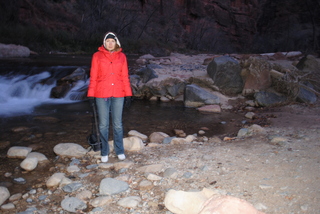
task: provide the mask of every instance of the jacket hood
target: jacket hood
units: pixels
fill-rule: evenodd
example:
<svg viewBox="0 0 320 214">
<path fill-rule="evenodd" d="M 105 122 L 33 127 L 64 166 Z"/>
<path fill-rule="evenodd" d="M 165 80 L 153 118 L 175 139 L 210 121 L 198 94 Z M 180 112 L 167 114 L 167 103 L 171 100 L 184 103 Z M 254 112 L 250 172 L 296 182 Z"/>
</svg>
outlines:
<svg viewBox="0 0 320 214">
<path fill-rule="evenodd" d="M 103 45 L 104 43 L 104 42 L 107 38 L 111 38 L 115 39 L 115 40 L 119 47 L 121 47 L 120 41 L 119 40 L 115 34 L 116 33 L 110 32 L 106 33 L 106 34 L 103 40 Z"/>
</svg>

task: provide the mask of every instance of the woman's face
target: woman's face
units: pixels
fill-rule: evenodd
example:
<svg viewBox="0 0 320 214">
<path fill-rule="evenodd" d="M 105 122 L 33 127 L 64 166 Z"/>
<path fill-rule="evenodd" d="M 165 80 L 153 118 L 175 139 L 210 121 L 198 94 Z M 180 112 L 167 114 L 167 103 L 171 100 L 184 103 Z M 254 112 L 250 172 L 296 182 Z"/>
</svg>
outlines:
<svg viewBox="0 0 320 214">
<path fill-rule="evenodd" d="M 105 46 L 108 51 L 113 51 L 114 50 L 116 45 L 116 41 L 114 39 L 110 38 L 109 38 L 105 40 Z"/>
</svg>

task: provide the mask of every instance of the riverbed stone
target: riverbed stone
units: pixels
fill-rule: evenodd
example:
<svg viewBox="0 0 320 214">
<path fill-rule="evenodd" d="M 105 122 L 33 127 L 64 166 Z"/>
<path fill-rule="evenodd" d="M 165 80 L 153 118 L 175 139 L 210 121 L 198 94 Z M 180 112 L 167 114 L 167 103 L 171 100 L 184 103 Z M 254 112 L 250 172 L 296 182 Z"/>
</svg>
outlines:
<svg viewBox="0 0 320 214">
<path fill-rule="evenodd" d="M 140 191 L 144 191 L 151 190 L 153 187 L 153 185 L 151 181 L 146 180 L 142 180 L 139 184 L 139 185 L 138 187 Z"/>
<path fill-rule="evenodd" d="M 84 190 L 76 194 L 76 197 L 80 199 L 81 200 L 85 201 L 91 199 L 93 194 L 92 193 L 90 190 Z"/>
<path fill-rule="evenodd" d="M 1 206 L 2 211 L 3 210 L 8 210 L 15 209 L 15 205 L 12 203 L 8 203 Z"/>
<path fill-rule="evenodd" d="M 137 171 L 146 173 L 147 172 L 154 173 L 162 171 L 164 166 L 162 165 L 164 164 L 150 164 L 152 165 L 147 165 L 140 167 L 136 169 Z"/>
<path fill-rule="evenodd" d="M 0 186 L 0 206 L 10 197 L 10 193 L 9 190 L 5 187 Z"/>
<path fill-rule="evenodd" d="M 260 91 L 254 94 L 254 96 L 255 100 L 257 104 L 257 105 L 265 107 L 279 105 L 283 104 L 287 101 L 287 97 L 283 95 L 274 92 Z"/>
<path fill-rule="evenodd" d="M 74 143 L 59 143 L 61 144 L 57 144 L 54 148 L 54 152 L 58 155 L 64 157 L 68 157 L 73 158 L 71 157 L 79 158 L 83 157 L 87 152 L 88 151 L 81 146 L 81 145 Z"/>
<path fill-rule="evenodd" d="M 137 207 L 140 202 L 141 202 L 141 198 L 137 196 L 128 196 L 130 197 L 126 197 L 121 199 L 116 203 L 120 206 L 127 208 L 133 208 Z"/>
<path fill-rule="evenodd" d="M 38 159 L 34 157 L 27 157 L 27 158 L 23 160 L 20 164 L 20 167 L 25 170 L 27 171 L 31 171 L 35 169 L 37 167 L 38 163 Z"/>
<path fill-rule="evenodd" d="M 18 57 L 29 57 L 31 52 L 29 48 L 25 46 L 18 45 L 12 44 L 4 44 L 0 43 L 0 58 Z"/>
<path fill-rule="evenodd" d="M 207 105 L 197 108 L 198 111 L 202 112 L 217 113 L 221 113 L 221 109 L 220 105 Z"/>
<path fill-rule="evenodd" d="M 164 139 L 164 138 L 169 137 L 169 135 L 163 132 L 154 132 L 152 133 L 151 133 L 149 137 L 149 141 L 155 143 L 162 143 Z"/>
<path fill-rule="evenodd" d="M 62 187 L 64 188 L 62 188 L 64 192 L 70 193 L 74 192 L 79 189 L 83 186 L 82 183 L 76 182 L 72 183 L 70 183 L 64 186 Z"/>
<path fill-rule="evenodd" d="M 128 133 L 128 135 L 129 137 L 134 136 L 138 137 L 142 139 L 142 141 L 145 141 L 143 142 L 147 141 L 148 137 L 148 136 L 139 132 L 135 130 L 130 130 Z"/>
<path fill-rule="evenodd" d="M 75 197 L 67 197 L 61 201 L 61 207 L 65 210 L 69 212 L 75 213 L 79 211 L 77 210 L 83 210 L 87 208 L 87 207 L 86 203 L 79 199 Z"/>
<path fill-rule="evenodd" d="M 27 157 L 28 158 L 37 158 L 38 162 L 43 162 L 48 161 L 48 159 L 44 154 L 37 152 L 32 152 L 28 154 Z"/>
<path fill-rule="evenodd" d="M 14 146 L 10 148 L 7 153 L 7 157 L 10 158 L 16 158 L 25 159 L 27 156 L 32 150 L 32 148 L 20 146 Z"/>
<path fill-rule="evenodd" d="M 47 180 L 46 185 L 48 188 L 55 187 L 59 185 L 62 180 L 65 176 L 65 174 L 63 173 L 55 173 Z"/>
<path fill-rule="evenodd" d="M 173 178 L 171 179 L 176 179 L 178 177 L 178 173 L 177 169 L 173 168 L 169 168 L 165 169 L 165 170 L 163 174 L 164 177 Z"/>
<path fill-rule="evenodd" d="M 185 214 L 191 214 L 198 213 L 201 209 L 202 205 L 213 195 L 215 194 L 215 192 L 209 189 L 204 188 L 202 191 L 181 191 L 172 189 L 167 192 L 164 201 L 164 203 L 167 209 L 174 213 Z"/>
<path fill-rule="evenodd" d="M 211 105 L 220 104 L 220 98 L 214 94 L 203 88 L 202 88 L 195 84 L 191 84 L 186 86 L 184 94 L 184 105 L 187 107 L 200 107 L 204 105 Z"/>
<path fill-rule="evenodd" d="M 241 75 L 241 67 L 238 61 L 235 59 L 231 57 L 227 56 L 221 56 L 219 57 L 215 57 L 209 64 L 207 68 L 207 74 L 213 79 L 214 83 L 224 94 L 229 95 L 233 95 L 241 93 L 243 88 L 243 81 Z"/>
<path fill-rule="evenodd" d="M 250 214 L 263 214 L 263 212 L 258 211 L 255 207 L 246 201 L 245 200 L 230 196 L 220 196 L 214 195 L 206 201 L 203 205 L 199 214 L 217 213 L 222 214 L 245 214 L 243 213 Z"/>
<path fill-rule="evenodd" d="M 21 199 L 22 195 L 22 193 L 18 193 L 11 195 L 9 199 L 10 202 L 13 202 Z"/>
<path fill-rule="evenodd" d="M 113 164 L 114 168 L 114 170 L 119 171 L 117 170 L 124 169 L 125 169 L 130 167 L 135 164 L 133 163 L 135 162 L 129 161 L 125 161 L 127 160 L 123 161 L 117 162 Z"/>
<path fill-rule="evenodd" d="M 100 181 L 99 191 L 100 195 L 113 195 L 126 191 L 129 187 L 128 183 L 112 178 L 105 178 Z"/>
<path fill-rule="evenodd" d="M 110 204 L 112 201 L 112 197 L 110 196 L 100 196 L 96 198 L 95 198 L 90 201 L 90 205 L 92 205 L 94 207 L 100 207 Z"/>
<path fill-rule="evenodd" d="M 124 150 L 125 149 L 127 151 L 139 151 L 143 149 L 144 147 L 144 145 L 142 139 L 138 137 L 134 136 L 130 137 L 128 137 L 123 139 Z"/>
</svg>

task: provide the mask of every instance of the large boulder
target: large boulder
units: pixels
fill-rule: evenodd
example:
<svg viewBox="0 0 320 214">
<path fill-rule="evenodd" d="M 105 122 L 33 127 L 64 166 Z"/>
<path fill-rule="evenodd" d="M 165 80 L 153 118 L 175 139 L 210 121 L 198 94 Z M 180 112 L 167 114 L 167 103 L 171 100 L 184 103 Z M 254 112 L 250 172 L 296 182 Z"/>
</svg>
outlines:
<svg viewBox="0 0 320 214">
<path fill-rule="evenodd" d="M 140 76 L 142 80 L 142 83 L 146 83 L 152 79 L 155 78 L 159 77 L 158 76 L 154 70 L 148 65 L 147 66 L 142 68 L 138 71 L 135 73 Z"/>
<path fill-rule="evenodd" d="M 270 72 L 271 68 L 271 64 L 267 61 L 266 60 L 253 57 L 251 57 L 247 60 L 243 61 L 242 66 L 241 76 L 242 76 L 244 81 L 244 85 L 242 93 L 244 95 L 252 95 L 252 94 L 261 90 L 264 90 L 270 87 L 272 83 Z"/>
<path fill-rule="evenodd" d="M 220 214 L 263 214 L 263 212 L 261 212 L 254 208 L 255 207 L 245 200 L 230 196 L 224 196 L 214 195 L 205 202 L 199 214 L 215 214 L 213 213 Z"/>
<path fill-rule="evenodd" d="M 201 191 L 192 191 L 188 192 L 184 191 L 180 191 L 172 189 L 167 192 L 164 201 L 164 203 L 167 209 L 174 213 L 179 214 L 193 214 L 198 213 L 201 209 L 201 208 L 206 201 L 216 193 L 214 191 L 210 189 L 205 188 Z"/>
<path fill-rule="evenodd" d="M 284 104 L 287 102 L 287 97 L 283 95 L 273 92 L 263 91 L 261 91 L 254 94 L 255 101 L 257 105 L 266 107 L 269 106 L 283 105 Z"/>
<path fill-rule="evenodd" d="M 184 97 L 184 105 L 187 107 L 199 107 L 205 105 L 209 105 L 218 104 L 220 103 L 220 99 L 219 97 L 200 87 L 194 84 L 190 85 L 187 85 L 185 90 Z"/>
<path fill-rule="evenodd" d="M 1 44 L 0 42 L 0 58 L 18 57 L 29 57 L 30 55 L 30 49 L 27 47 L 19 45 L 9 44 Z"/>
<path fill-rule="evenodd" d="M 209 64 L 207 68 L 207 74 L 213 79 L 214 83 L 221 91 L 223 93 L 227 95 L 235 95 L 241 93 L 243 88 L 243 81 L 241 75 L 241 67 L 238 61 L 231 57 L 225 56 L 220 56 L 222 57 L 217 57 L 212 60 Z"/>
<path fill-rule="evenodd" d="M 307 55 L 300 60 L 296 66 L 299 70 L 307 72 L 309 71 L 314 72 L 319 74 L 320 72 L 320 59 L 317 59 L 315 56 L 311 55 Z"/>
<path fill-rule="evenodd" d="M 317 100 L 317 95 L 313 92 L 302 87 L 302 86 L 306 86 L 307 88 L 314 89 L 314 87 L 311 83 L 307 82 L 306 82 L 300 86 L 298 95 L 297 96 L 297 101 L 305 103 L 314 104 Z"/>
</svg>

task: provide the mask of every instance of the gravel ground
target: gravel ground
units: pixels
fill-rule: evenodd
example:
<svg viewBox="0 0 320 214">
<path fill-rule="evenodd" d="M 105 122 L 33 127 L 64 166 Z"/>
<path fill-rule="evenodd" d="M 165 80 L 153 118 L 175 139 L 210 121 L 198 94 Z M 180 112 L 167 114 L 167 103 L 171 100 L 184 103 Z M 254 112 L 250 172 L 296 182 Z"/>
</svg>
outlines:
<svg viewBox="0 0 320 214">
<path fill-rule="evenodd" d="M 36 207 L 39 213 L 69 213 L 61 210 L 60 203 L 65 196 L 75 196 L 78 192 L 66 193 L 59 189 L 48 190 L 45 186 L 45 182 L 50 174 L 57 172 L 65 172 L 73 181 L 81 181 L 84 189 L 90 190 L 93 194 L 92 198 L 97 197 L 100 180 L 106 177 L 111 177 L 126 180 L 131 188 L 125 192 L 112 197 L 112 203 L 104 207 L 102 212 L 95 213 L 170 213 L 164 205 L 165 193 L 170 189 L 186 191 L 199 190 L 206 188 L 215 189 L 219 194 L 232 196 L 243 199 L 254 205 L 258 210 L 272 214 L 296 214 L 303 213 L 314 214 L 319 212 L 320 189 L 319 174 L 320 160 L 319 156 L 320 140 L 320 105 L 308 106 L 300 104 L 289 105 L 289 106 L 274 108 L 267 111 L 256 112 L 256 117 L 268 117 L 268 125 L 263 128 L 267 131 L 267 135 L 256 135 L 245 138 L 234 138 L 230 136 L 230 140 L 223 141 L 224 136 L 207 136 L 208 142 L 201 138 L 192 144 L 170 145 L 162 145 L 158 147 L 147 147 L 141 151 L 128 153 L 126 161 L 135 163 L 126 170 L 102 169 L 97 168 L 87 169 L 86 166 L 99 162 L 99 158 L 93 156 L 87 156 L 81 160 L 80 169 L 80 174 L 89 173 L 87 177 L 80 179 L 77 174 L 67 174 L 66 169 L 71 160 L 67 158 L 54 161 L 49 165 L 41 167 L 30 173 L 25 173 L 16 169 L 14 173 L 28 179 L 33 178 L 33 182 L 29 182 L 29 187 L 22 190 L 17 189 L 11 193 L 21 192 L 26 197 L 20 199 L 15 210 L 3 211 L 3 213 L 16 213 L 24 211 L 29 207 Z M 149 190 L 141 190 L 138 183 L 146 179 L 146 174 L 137 171 L 138 167 L 150 164 L 163 164 L 164 168 L 173 168 L 177 170 L 179 176 L 175 179 L 163 177 L 163 171 L 155 173 L 164 179 L 160 181 L 154 181 Z M 118 200 L 128 196 L 139 196 L 142 200 L 136 208 L 127 209 L 116 204 Z M 35 195 L 26 194 L 31 188 L 37 190 Z M 93 208 L 88 202 L 88 207 L 83 213 L 89 213 Z M 45 202 L 38 199 L 41 195 L 47 195 Z M 116 159 L 111 157 L 109 163 L 117 163 Z M 46 171 L 46 176 L 40 177 L 41 171 Z M 27 203 L 26 198 L 32 198 L 33 202 Z M 278 136 L 278 141 L 271 140 Z"/>
</svg>

